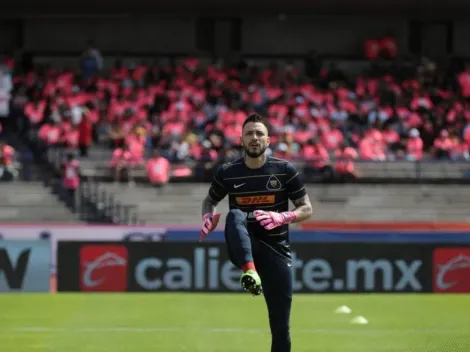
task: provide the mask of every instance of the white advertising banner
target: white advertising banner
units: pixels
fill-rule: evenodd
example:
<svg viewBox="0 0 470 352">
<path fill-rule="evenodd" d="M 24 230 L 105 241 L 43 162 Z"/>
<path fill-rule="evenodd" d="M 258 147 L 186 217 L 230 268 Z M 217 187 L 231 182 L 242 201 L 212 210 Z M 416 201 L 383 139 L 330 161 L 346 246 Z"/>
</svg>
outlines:
<svg viewBox="0 0 470 352">
<path fill-rule="evenodd" d="M 54 272 L 56 267 L 56 253 L 58 241 L 160 241 L 166 236 L 167 228 L 148 226 L 126 226 L 92 225 L 55 225 L 39 224 L 37 225 L 0 225 L 0 240 L 37 240 L 41 238 L 48 238 L 51 245 L 51 265 Z"/>
</svg>

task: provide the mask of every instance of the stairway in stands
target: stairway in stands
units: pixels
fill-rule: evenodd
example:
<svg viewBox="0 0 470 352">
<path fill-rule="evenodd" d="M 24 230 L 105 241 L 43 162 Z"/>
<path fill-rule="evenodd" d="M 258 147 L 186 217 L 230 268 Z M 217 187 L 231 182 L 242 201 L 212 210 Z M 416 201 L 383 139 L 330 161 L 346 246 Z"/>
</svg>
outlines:
<svg viewBox="0 0 470 352">
<path fill-rule="evenodd" d="M 45 187 L 43 182 L 39 181 L 32 181 L 28 182 L 22 181 L 13 181 L 0 183 L 0 221 L 3 223 L 16 223 L 20 224 L 29 223 L 75 223 L 79 222 L 76 216 L 58 200 L 56 196 L 52 194 L 49 188 Z"/>
<path fill-rule="evenodd" d="M 12 181 L 0 182 L 0 221 L 4 223 L 77 223 L 81 222 L 77 214 L 70 210 L 62 200 L 60 193 L 57 186 L 59 181 L 50 171 L 46 165 L 42 164 L 35 160 L 32 154 L 26 145 L 16 136 L 13 135 L 8 137 L 8 143 L 16 150 L 18 158 L 22 165 L 19 177 Z"/>
</svg>

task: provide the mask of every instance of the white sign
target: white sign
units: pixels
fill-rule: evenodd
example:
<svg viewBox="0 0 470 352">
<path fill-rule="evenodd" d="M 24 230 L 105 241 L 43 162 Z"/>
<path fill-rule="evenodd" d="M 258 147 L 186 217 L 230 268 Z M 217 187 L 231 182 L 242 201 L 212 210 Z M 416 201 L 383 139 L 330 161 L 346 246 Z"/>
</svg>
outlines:
<svg viewBox="0 0 470 352">
<path fill-rule="evenodd" d="M 51 261 L 52 271 L 55 272 L 57 255 L 56 252 L 58 241 L 142 241 L 160 241 L 167 232 L 166 228 L 147 226 L 123 226 L 101 225 L 45 225 L 4 225 L 0 226 L 0 240 L 36 240 L 42 237 L 48 237 L 51 244 Z"/>
</svg>

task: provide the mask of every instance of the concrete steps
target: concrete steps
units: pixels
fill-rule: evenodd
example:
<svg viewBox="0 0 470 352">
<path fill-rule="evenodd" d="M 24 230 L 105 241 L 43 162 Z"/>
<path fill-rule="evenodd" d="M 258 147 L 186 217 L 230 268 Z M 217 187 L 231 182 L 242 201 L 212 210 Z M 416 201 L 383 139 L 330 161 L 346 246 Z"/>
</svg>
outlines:
<svg viewBox="0 0 470 352">
<path fill-rule="evenodd" d="M 52 194 L 48 188 L 45 188 L 41 182 L 28 182 L 14 181 L 0 184 L 0 221 L 7 223 L 40 223 L 44 222 L 51 223 L 75 223 L 79 222 L 76 216 L 67 208 Z"/>
<path fill-rule="evenodd" d="M 470 187 L 460 186 L 370 185 L 306 185 L 314 210 L 314 219 L 320 221 L 470 221 Z M 127 205 L 136 205 L 139 209 L 139 216 L 149 224 L 186 224 L 199 225 L 201 204 L 209 188 L 209 184 L 170 184 L 165 190 L 158 190 L 149 186 L 138 186 L 130 187 L 118 184 L 102 184 L 106 189 L 116 195 L 119 201 Z M 216 209 L 223 214 L 228 213 L 228 203 L 226 197 Z M 224 224 L 224 216 L 220 223 Z"/>
</svg>

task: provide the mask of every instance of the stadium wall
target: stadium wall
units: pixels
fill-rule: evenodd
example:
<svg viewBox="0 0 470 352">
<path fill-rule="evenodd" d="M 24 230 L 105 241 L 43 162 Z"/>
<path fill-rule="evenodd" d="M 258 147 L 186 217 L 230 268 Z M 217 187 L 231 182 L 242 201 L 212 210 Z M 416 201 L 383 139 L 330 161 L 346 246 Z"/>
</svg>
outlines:
<svg viewBox="0 0 470 352">
<path fill-rule="evenodd" d="M 35 225 L 31 226 L 1 226 L 0 231 L 4 240 L 0 242 L 0 274 L 0 292 L 34 292 L 48 290 L 50 278 L 42 273 L 57 274 L 58 291 L 91 292 L 162 292 L 166 291 L 185 292 L 240 292 L 238 283 L 239 273 L 230 263 L 226 255 L 223 232 L 217 229 L 204 243 L 197 242 L 199 229 L 156 227 Z M 299 293 L 470 293 L 468 274 L 470 267 L 470 231 L 462 229 L 450 231 L 447 224 L 439 231 L 434 223 L 434 228 L 408 230 L 384 229 L 365 230 L 351 227 L 341 230 L 292 230 L 294 290 Z"/>
</svg>

